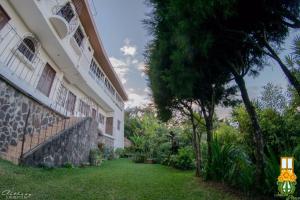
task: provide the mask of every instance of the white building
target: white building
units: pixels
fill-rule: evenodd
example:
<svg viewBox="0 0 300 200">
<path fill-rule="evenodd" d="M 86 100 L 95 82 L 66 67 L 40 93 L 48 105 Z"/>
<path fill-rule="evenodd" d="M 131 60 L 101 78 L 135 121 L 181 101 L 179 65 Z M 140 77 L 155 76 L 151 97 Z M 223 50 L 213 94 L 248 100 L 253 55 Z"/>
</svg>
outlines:
<svg viewBox="0 0 300 200">
<path fill-rule="evenodd" d="M 127 95 L 106 54 L 98 32 L 87 0 L 0 0 L 0 76 L 31 98 L 46 106 L 58 114 L 73 118 L 91 116 L 98 122 L 98 128 L 103 137 L 110 140 L 114 148 L 124 147 L 124 103 L 127 99 Z"/>
</svg>

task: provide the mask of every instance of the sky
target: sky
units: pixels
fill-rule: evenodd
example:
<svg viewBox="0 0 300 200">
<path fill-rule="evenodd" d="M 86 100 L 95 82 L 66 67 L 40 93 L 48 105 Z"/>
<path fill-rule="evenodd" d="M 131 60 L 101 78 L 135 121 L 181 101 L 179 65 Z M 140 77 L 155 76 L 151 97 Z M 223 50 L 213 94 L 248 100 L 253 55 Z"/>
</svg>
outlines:
<svg viewBox="0 0 300 200">
<path fill-rule="evenodd" d="M 151 38 L 147 32 L 142 21 L 151 10 L 144 2 L 144 0 L 90 0 L 90 2 L 96 24 L 108 56 L 115 70 L 123 83 L 129 98 L 129 100 L 126 104 L 126 108 L 138 106 L 143 106 L 150 102 L 151 92 L 147 85 L 147 77 L 143 71 L 145 66 L 143 54 L 145 50 L 145 47 Z M 263 86 L 270 82 L 276 85 L 280 85 L 284 90 L 287 85 L 287 81 L 281 70 L 277 64 L 271 61 L 270 61 L 268 66 L 261 72 L 259 76 L 255 78 L 251 77 L 246 77 L 246 82 L 250 97 L 255 98 L 259 96 Z M 229 115 L 230 109 L 218 108 L 217 112 L 220 117 L 225 117 Z M 293 32 L 292 36 L 287 39 L 286 48 L 287 50 L 289 47 L 292 39 L 295 34 Z"/>
</svg>

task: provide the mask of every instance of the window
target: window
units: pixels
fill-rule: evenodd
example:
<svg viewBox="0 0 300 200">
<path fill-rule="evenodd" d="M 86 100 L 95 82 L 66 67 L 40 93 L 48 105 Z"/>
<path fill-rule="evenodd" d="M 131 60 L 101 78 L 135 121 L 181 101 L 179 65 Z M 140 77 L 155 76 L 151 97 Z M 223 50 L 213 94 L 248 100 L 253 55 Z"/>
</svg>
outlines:
<svg viewBox="0 0 300 200">
<path fill-rule="evenodd" d="M 90 112 L 90 106 L 86 103 L 81 100 L 80 99 L 79 112 L 86 116 L 89 116 Z"/>
<path fill-rule="evenodd" d="M 74 36 L 74 38 L 76 41 L 79 47 L 80 46 L 82 45 L 83 38 L 84 40 L 84 36 L 83 32 L 80 27 L 78 27 L 75 32 L 73 38 Z"/>
<path fill-rule="evenodd" d="M 67 100 L 66 105 L 66 110 L 68 111 L 73 115 L 74 113 L 76 100 L 76 96 L 71 92 L 69 91 Z"/>
<path fill-rule="evenodd" d="M 66 87 L 62 84 L 61 85 L 58 91 L 57 100 L 56 99 L 57 104 L 63 107 L 65 106 L 65 102 L 67 97 L 68 91 Z"/>
<path fill-rule="evenodd" d="M 117 125 L 117 130 L 120 130 L 121 126 L 121 122 L 122 121 L 118 120 Z"/>
<path fill-rule="evenodd" d="M 25 37 L 19 46 L 18 49 L 29 61 L 33 61 L 35 54 L 36 50 L 34 42 L 28 37 L 26 37 L 26 39 Z"/>
<path fill-rule="evenodd" d="M 70 22 L 75 15 L 71 5 L 69 1 L 67 4 L 60 9 L 57 13 L 57 15 L 58 15 L 64 18 L 64 20 L 65 18 L 67 22 Z"/>
<path fill-rule="evenodd" d="M 103 117 L 105 116 L 100 113 L 98 113 L 98 121 L 100 124 L 104 124 L 105 117 Z"/>
<path fill-rule="evenodd" d="M 44 68 L 41 76 L 38 83 L 37 88 L 38 90 L 47 96 L 49 96 L 51 89 L 56 73 L 54 69 L 47 63 Z"/>
<path fill-rule="evenodd" d="M 106 120 L 106 134 L 108 134 L 112 135 L 113 133 L 113 117 L 107 117 Z"/>
<path fill-rule="evenodd" d="M 3 8 L 2 7 L 0 4 L 0 30 L 7 24 L 10 19 L 10 18 Z"/>
<path fill-rule="evenodd" d="M 115 90 L 110 83 L 106 77 L 105 79 L 105 85 L 110 93 L 113 95 L 115 95 Z"/>
<path fill-rule="evenodd" d="M 97 64 L 94 60 L 93 58 L 90 65 L 90 70 L 95 76 L 95 78 L 103 80 L 104 79 L 104 75 L 103 73 L 99 68 Z"/>
<path fill-rule="evenodd" d="M 92 115 L 93 119 L 97 120 L 96 119 L 96 110 L 94 109 L 92 109 Z"/>
</svg>

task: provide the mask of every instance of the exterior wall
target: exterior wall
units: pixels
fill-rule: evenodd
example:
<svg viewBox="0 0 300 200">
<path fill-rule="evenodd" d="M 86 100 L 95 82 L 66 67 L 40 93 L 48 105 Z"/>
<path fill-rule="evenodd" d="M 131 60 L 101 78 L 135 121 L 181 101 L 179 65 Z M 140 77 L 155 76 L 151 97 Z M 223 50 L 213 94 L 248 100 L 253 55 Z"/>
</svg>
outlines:
<svg viewBox="0 0 300 200">
<path fill-rule="evenodd" d="M 97 136 L 96 126 L 97 126 L 96 122 L 90 118 L 87 118 L 73 127 L 49 141 L 45 144 L 24 155 L 23 163 L 27 165 L 34 166 L 44 165 L 48 167 L 61 166 L 68 163 L 71 163 L 78 166 L 82 163 L 89 162 L 89 158 L 90 150 L 97 148 L 97 144 L 95 143 Z"/>
<path fill-rule="evenodd" d="M 31 98 L 25 95 L 21 92 L 10 85 L 6 82 L 0 77 L 0 152 L 4 153 L 7 151 L 8 145 L 12 145 L 16 146 L 18 142 L 20 142 L 23 136 L 23 131 L 28 114 L 29 108 L 34 115 L 31 114 L 28 119 L 27 134 L 33 134 L 33 130 L 46 124 L 53 123 L 62 119 L 64 117 L 60 115 L 47 108 Z M 32 116 L 36 117 L 34 118 L 39 120 L 33 120 Z"/>
<path fill-rule="evenodd" d="M 76 76 L 81 76 L 83 81 L 70 81 L 69 78 L 63 68 L 67 66 L 58 66 L 59 61 L 55 59 L 62 59 L 57 57 L 54 58 L 42 44 L 49 46 L 45 41 L 40 41 L 40 46 L 38 50 L 38 55 L 44 63 L 36 66 L 35 70 L 29 69 L 24 63 L 23 70 L 33 74 L 31 80 L 22 80 L 22 76 L 9 78 L 6 74 L 2 74 L 1 70 L 5 68 L 5 62 L 2 61 L 0 56 L 0 74 L 1 74 L 8 78 L 18 86 L 26 90 L 33 90 L 30 93 L 33 97 L 43 102 L 43 103 L 64 115 L 69 115 L 63 108 L 60 107 L 55 104 L 58 95 L 57 90 L 61 82 L 69 90 L 77 97 L 75 108 L 75 114 L 76 116 L 80 115 L 79 110 L 79 99 L 81 99 L 88 103 L 99 112 L 106 117 L 110 116 L 114 116 L 113 131 L 112 138 L 114 142 L 114 148 L 124 147 L 124 105 L 119 106 L 111 95 L 107 90 L 104 85 L 99 84 L 93 79 L 89 73 L 89 67 L 93 55 L 93 51 L 86 35 L 84 42 L 84 46 L 80 55 L 78 55 L 70 43 L 70 41 L 73 36 L 74 31 L 65 37 L 66 38 L 61 39 L 57 36 L 55 41 L 48 41 L 54 45 L 58 44 L 62 46 L 64 51 L 72 61 L 73 67 L 77 72 Z M 31 32 L 31 27 L 24 23 L 25 18 L 18 13 L 7 0 L 0 0 L 1 5 L 11 18 L 9 24 L 14 27 L 19 36 L 23 37 Z M 35 89 L 36 87 L 45 63 L 49 63 L 56 72 L 56 76 L 48 99 L 44 94 Z M 37 5 L 47 22 L 47 25 L 54 33 L 55 31 L 48 19 L 53 15 L 52 9 L 56 1 L 40 0 L 42 1 L 27 0 Z M 117 121 L 121 120 L 121 126 L 120 130 L 117 130 Z M 105 135 L 105 127 L 99 123 L 99 127 Z M 15 40 L 8 45 L 12 46 L 16 46 L 18 41 Z M 3 31 L 6 27 L 0 31 L 0 38 L 3 34 Z M 41 16 L 31 16 L 32 20 Z M 42 35 L 36 35 L 37 39 L 42 38 Z M 21 78 L 21 80 L 13 79 L 11 78 Z M 0 43 L 0 48 L 5 46 Z"/>
</svg>

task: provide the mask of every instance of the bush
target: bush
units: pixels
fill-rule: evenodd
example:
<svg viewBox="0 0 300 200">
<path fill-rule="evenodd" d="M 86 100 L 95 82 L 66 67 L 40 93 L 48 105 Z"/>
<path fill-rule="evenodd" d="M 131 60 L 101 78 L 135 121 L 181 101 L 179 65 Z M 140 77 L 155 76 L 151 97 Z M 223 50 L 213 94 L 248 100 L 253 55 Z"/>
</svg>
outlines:
<svg viewBox="0 0 300 200">
<path fill-rule="evenodd" d="M 194 156 L 193 151 L 191 147 L 184 147 L 180 148 L 177 155 L 172 155 L 170 159 L 170 165 L 176 168 L 186 170 L 193 169 L 195 166 L 194 160 Z"/>
<path fill-rule="evenodd" d="M 140 152 L 137 152 L 133 154 L 132 160 L 136 163 L 144 163 L 146 159 L 146 155 L 145 154 Z"/>
<path fill-rule="evenodd" d="M 114 154 L 114 149 L 112 147 L 104 146 L 103 151 L 103 155 L 104 159 L 109 160 L 110 160 L 114 159 L 115 155 Z"/>
<path fill-rule="evenodd" d="M 228 144 L 221 144 L 216 138 L 212 143 L 212 163 L 209 170 L 207 164 L 204 172 L 206 177 L 209 177 L 215 180 L 224 181 L 233 186 L 238 187 L 245 191 L 249 191 L 253 185 L 254 181 L 253 176 L 254 178 L 254 167 L 249 157 L 246 152 L 242 147 L 238 145 Z"/>
<path fill-rule="evenodd" d="M 121 158 L 124 154 L 125 150 L 122 148 L 117 148 L 114 153 L 116 158 Z"/>
<path fill-rule="evenodd" d="M 73 164 L 69 162 L 66 163 L 62 166 L 65 168 L 74 168 Z"/>
<path fill-rule="evenodd" d="M 99 166 L 101 164 L 102 160 L 102 154 L 99 149 L 93 149 L 91 150 L 90 151 L 90 165 L 93 166 Z"/>
<path fill-rule="evenodd" d="M 166 165 L 170 165 L 169 164 L 171 153 L 171 146 L 170 142 L 165 142 L 158 146 L 158 147 L 155 157 L 155 162 Z"/>
</svg>

